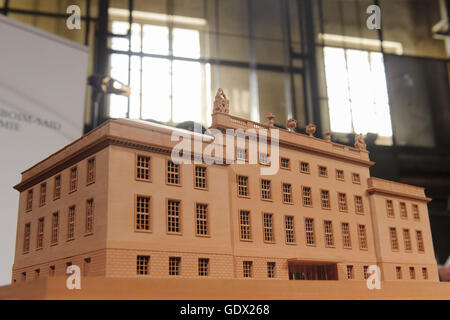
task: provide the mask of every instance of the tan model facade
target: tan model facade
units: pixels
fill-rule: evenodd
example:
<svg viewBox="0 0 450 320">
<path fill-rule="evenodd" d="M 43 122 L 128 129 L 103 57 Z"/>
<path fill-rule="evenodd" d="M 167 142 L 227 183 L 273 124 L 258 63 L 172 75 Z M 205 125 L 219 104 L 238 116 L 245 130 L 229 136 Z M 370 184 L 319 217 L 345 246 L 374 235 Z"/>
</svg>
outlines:
<svg viewBox="0 0 450 320">
<path fill-rule="evenodd" d="M 78 265 L 86 276 L 141 278 L 205 278 L 220 279 L 365 280 L 369 265 L 379 265 L 383 281 L 438 281 L 427 208 L 427 199 L 422 188 L 371 178 L 369 169 L 372 165 L 363 141 L 358 137 L 355 148 L 312 137 L 315 130 L 308 128 L 309 135 L 294 133 L 292 120 L 288 124 L 289 130 L 279 129 L 279 168 L 275 175 L 261 175 L 261 167 L 267 167 L 263 153 L 258 153 L 258 163 L 249 162 L 250 145 L 247 140 L 245 148 L 233 146 L 233 160 L 240 159 L 243 164 L 172 163 L 171 152 L 178 142 L 172 139 L 172 132 L 181 130 L 147 122 L 120 119 L 109 121 L 23 173 L 22 180 L 15 188 L 20 191 L 19 212 L 13 282 L 21 282 L 54 275 L 63 275 L 68 265 Z M 268 126 L 229 115 L 225 96 L 218 96 L 213 115 L 212 127 L 225 133 L 225 129 L 274 129 L 272 116 Z M 205 138 L 200 144 L 200 152 L 205 150 L 212 138 Z M 193 140 L 196 135 L 184 130 L 183 134 Z M 268 157 L 276 154 L 269 148 Z"/>
</svg>

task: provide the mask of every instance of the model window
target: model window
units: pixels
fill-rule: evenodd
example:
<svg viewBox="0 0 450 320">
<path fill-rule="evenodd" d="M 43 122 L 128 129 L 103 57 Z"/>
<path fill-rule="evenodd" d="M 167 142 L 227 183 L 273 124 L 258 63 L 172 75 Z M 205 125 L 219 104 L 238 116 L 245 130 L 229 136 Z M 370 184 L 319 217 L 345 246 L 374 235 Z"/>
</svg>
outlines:
<svg viewBox="0 0 450 320">
<path fill-rule="evenodd" d="M 369 276 L 368 271 L 369 266 L 363 266 L 363 273 L 364 279 L 368 279 Z"/>
<path fill-rule="evenodd" d="M 336 179 L 342 181 L 344 181 L 344 171 L 339 169 L 336 169 Z"/>
<path fill-rule="evenodd" d="M 265 179 L 261 180 L 261 198 L 264 200 L 269 200 L 272 198 L 271 195 L 271 181 L 269 180 L 263 180 Z"/>
<path fill-rule="evenodd" d="M 86 203 L 86 217 L 85 232 L 87 233 L 91 233 L 93 232 L 94 220 L 94 201 L 93 199 L 89 199 Z"/>
<path fill-rule="evenodd" d="M 253 277 L 253 265 L 252 261 L 243 261 L 243 277 L 245 278 L 249 278 Z"/>
<path fill-rule="evenodd" d="M 398 280 L 402 279 L 402 270 L 400 266 L 396 266 L 396 279 Z"/>
<path fill-rule="evenodd" d="M 410 279 L 414 279 L 416 278 L 415 273 L 415 269 L 412 265 L 410 268 L 409 266 Z"/>
<path fill-rule="evenodd" d="M 312 201 L 311 188 L 309 187 L 304 186 L 302 187 L 303 205 L 306 206 L 312 206 Z"/>
<path fill-rule="evenodd" d="M 412 249 L 410 234 L 410 233 L 409 229 L 403 229 L 403 234 L 405 250 L 407 251 L 411 251 Z"/>
<path fill-rule="evenodd" d="M 67 239 L 69 240 L 73 240 L 75 236 L 75 206 L 71 206 L 69 209 L 68 218 L 68 224 Z"/>
<path fill-rule="evenodd" d="M 396 228 L 392 227 L 390 229 L 389 227 L 390 233 L 391 249 L 395 251 L 399 249 L 399 247 L 397 235 Z"/>
<path fill-rule="evenodd" d="M 96 163 L 95 158 L 91 158 L 87 160 L 87 184 L 90 184 L 95 182 L 96 170 Z"/>
<path fill-rule="evenodd" d="M 286 203 L 292 203 L 292 189 L 291 184 L 285 183 L 282 184 L 283 202 Z"/>
<path fill-rule="evenodd" d="M 44 218 L 40 218 L 38 221 L 37 239 L 36 248 L 39 249 L 43 248 L 44 236 Z"/>
<path fill-rule="evenodd" d="M 269 160 L 269 155 L 265 153 L 259 153 L 259 160 L 260 164 L 264 165 L 268 165 L 270 163 Z"/>
<path fill-rule="evenodd" d="M 339 211 L 343 212 L 347 212 L 348 211 L 347 200 L 346 194 L 344 193 L 339 192 L 338 195 L 338 197 Z"/>
<path fill-rule="evenodd" d="M 334 239 L 333 232 L 332 221 L 325 220 L 324 223 L 324 227 L 325 245 L 328 247 L 333 247 L 334 245 Z"/>
<path fill-rule="evenodd" d="M 180 168 L 179 164 L 177 164 L 169 160 L 168 162 L 167 160 L 167 183 L 170 184 L 175 185 L 179 185 L 180 183 Z"/>
<path fill-rule="evenodd" d="M 31 225 L 30 223 L 26 223 L 24 229 L 24 236 L 23 249 L 23 253 L 28 253 L 30 249 L 30 239 L 31 229 Z"/>
<path fill-rule="evenodd" d="M 420 220 L 420 217 L 418 205 L 414 204 L 413 203 L 412 208 L 413 216 L 415 220 Z"/>
<path fill-rule="evenodd" d="M 251 233 L 250 216 L 250 212 L 248 211 L 241 210 L 240 213 L 240 239 L 243 240 L 250 240 L 251 238 Z"/>
<path fill-rule="evenodd" d="M 294 221 L 294 217 L 292 216 L 285 216 L 285 227 L 286 239 L 286 243 L 291 243 L 289 244 L 295 243 L 295 236 Z"/>
<path fill-rule="evenodd" d="M 367 249 L 367 239 L 366 226 L 364 225 L 358 225 L 359 246 L 360 249 Z"/>
<path fill-rule="evenodd" d="M 422 231 L 418 230 L 416 230 L 417 247 L 419 252 L 424 252 L 424 243 L 423 238 Z"/>
<path fill-rule="evenodd" d="M 61 194 L 61 175 L 59 175 L 55 177 L 54 182 L 54 200 L 56 200 L 60 198 Z"/>
<path fill-rule="evenodd" d="M 329 209 L 331 208 L 330 203 L 329 191 L 327 190 L 321 190 L 321 207 L 324 209 Z"/>
<path fill-rule="evenodd" d="M 209 234 L 208 221 L 208 205 L 206 204 L 201 204 L 197 203 L 196 206 L 196 234 L 199 235 L 207 235 Z"/>
<path fill-rule="evenodd" d="M 354 274 L 353 265 L 347 265 L 346 270 L 347 268 L 347 279 L 352 280 L 350 279 L 354 279 Z"/>
<path fill-rule="evenodd" d="M 150 256 L 137 255 L 137 262 L 136 269 L 137 275 L 148 275 L 150 272 Z"/>
<path fill-rule="evenodd" d="M 136 201 L 136 230 L 143 231 L 149 231 L 150 229 L 150 197 L 148 196 L 137 196 Z"/>
<path fill-rule="evenodd" d="M 198 261 L 198 275 L 201 276 L 208 276 L 209 274 L 209 259 L 207 258 L 199 258 Z"/>
<path fill-rule="evenodd" d="M 280 167 L 283 169 L 290 169 L 290 159 L 282 157 L 280 161 Z"/>
<path fill-rule="evenodd" d="M 422 267 L 422 275 L 424 280 L 427 280 L 428 278 L 428 272 L 426 267 Z"/>
<path fill-rule="evenodd" d="M 71 168 L 70 173 L 70 184 L 69 188 L 70 192 L 76 191 L 77 189 L 78 174 L 77 167 L 73 167 L 75 168 Z"/>
<path fill-rule="evenodd" d="M 45 205 L 46 201 L 47 188 L 47 184 L 46 183 L 42 183 L 40 187 L 40 196 L 39 205 L 41 206 Z"/>
<path fill-rule="evenodd" d="M 181 231 L 181 211 L 180 213 L 181 202 L 176 200 L 168 200 L 167 217 L 167 231 L 170 233 L 180 233 Z"/>
<path fill-rule="evenodd" d="M 312 218 L 305 218 L 305 224 L 306 240 L 306 244 L 309 245 L 313 245 L 315 244 L 314 227 L 314 219 Z"/>
<path fill-rule="evenodd" d="M 406 203 L 402 202 L 400 202 L 400 214 L 401 218 L 407 218 L 407 212 Z"/>
<path fill-rule="evenodd" d="M 247 158 L 246 157 L 246 149 L 242 148 L 237 148 L 236 155 L 237 160 L 243 162 L 241 161 L 245 162 Z"/>
<path fill-rule="evenodd" d="M 323 166 L 319 166 L 319 176 L 322 177 L 328 177 L 328 172 L 327 167 Z"/>
<path fill-rule="evenodd" d="M 267 262 L 267 277 L 270 278 L 275 278 L 275 269 L 276 263 L 274 262 Z"/>
<path fill-rule="evenodd" d="M 148 156 L 141 155 L 137 155 L 136 164 L 136 179 L 138 180 L 151 181 L 150 172 L 151 158 Z"/>
<path fill-rule="evenodd" d="M 180 275 L 181 263 L 181 257 L 169 257 L 169 275 L 175 275 L 173 276 Z"/>
<path fill-rule="evenodd" d="M 386 204 L 387 216 L 389 217 L 393 217 L 395 216 L 394 211 L 393 201 L 391 200 L 386 200 Z"/>
<path fill-rule="evenodd" d="M 52 229 L 51 240 L 51 244 L 55 244 L 58 242 L 59 236 L 59 214 L 58 212 L 54 212 L 52 216 Z"/>
<path fill-rule="evenodd" d="M 343 243 L 343 247 L 346 248 L 351 248 L 351 239 L 349 223 L 343 222 L 341 225 L 342 229 Z"/>
<path fill-rule="evenodd" d="M 195 166 L 195 187 L 201 189 L 206 189 L 207 187 L 207 168 L 203 166 L 197 166 L 199 165 Z"/>
<path fill-rule="evenodd" d="M 361 182 L 360 178 L 360 174 L 356 173 L 352 173 L 352 182 L 356 184 L 360 184 Z"/>
<path fill-rule="evenodd" d="M 31 190 L 28 190 L 26 202 L 26 211 L 30 211 L 32 210 L 33 200 L 33 189 L 29 189 Z"/>
<path fill-rule="evenodd" d="M 303 173 L 308 173 L 309 175 L 310 171 L 310 166 L 308 162 L 300 162 L 300 171 Z"/>
<path fill-rule="evenodd" d="M 249 196 L 248 183 L 248 177 L 244 176 L 238 176 L 238 195 L 241 196 L 245 196 L 245 197 Z"/>
<path fill-rule="evenodd" d="M 273 228 L 273 214 L 269 213 L 264 213 L 263 217 L 263 221 L 264 231 L 263 229 L 264 235 L 264 241 L 268 242 L 272 242 L 274 241 Z"/>
<path fill-rule="evenodd" d="M 363 200 L 362 196 L 357 196 L 357 194 L 354 198 L 355 202 L 355 212 L 359 214 L 365 213 L 364 212 Z"/>
</svg>

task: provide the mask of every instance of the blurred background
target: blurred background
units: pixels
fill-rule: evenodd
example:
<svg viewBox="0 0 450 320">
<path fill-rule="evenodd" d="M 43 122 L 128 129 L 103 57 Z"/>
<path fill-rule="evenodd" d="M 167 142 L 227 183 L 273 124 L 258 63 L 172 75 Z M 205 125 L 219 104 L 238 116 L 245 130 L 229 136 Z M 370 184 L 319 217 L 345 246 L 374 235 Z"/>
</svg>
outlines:
<svg viewBox="0 0 450 320">
<path fill-rule="evenodd" d="M 355 134 L 364 133 L 371 158 L 377 164 L 370 170 L 373 176 L 425 187 L 427 196 L 432 198 L 429 208 L 435 252 L 439 264 L 444 264 L 450 255 L 450 127 L 449 72 L 450 41 L 448 29 L 449 0 L 176 0 L 0 0 L 0 13 L 10 18 L 89 47 L 87 75 L 108 76 L 130 87 L 131 95 L 101 94 L 86 79 L 84 111 L 84 134 L 111 117 L 150 120 L 175 125 L 188 121 L 201 122 L 206 128 L 210 123 L 212 101 L 218 88 L 223 88 L 230 100 L 231 114 L 263 123 L 270 111 L 276 116 L 275 123 L 282 128 L 291 117 L 298 120 L 299 132 L 309 123 L 315 123 L 318 137 L 331 130 L 334 141 L 352 146 Z M 81 29 L 70 30 L 66 27 L 67 7 L 74 4 L 81 8 Z M 381 29 L 368 30 L 366 22 L 371 14 L 366 13 L 367 7 L 375 4 L 381 8 Z"/>
</svg>

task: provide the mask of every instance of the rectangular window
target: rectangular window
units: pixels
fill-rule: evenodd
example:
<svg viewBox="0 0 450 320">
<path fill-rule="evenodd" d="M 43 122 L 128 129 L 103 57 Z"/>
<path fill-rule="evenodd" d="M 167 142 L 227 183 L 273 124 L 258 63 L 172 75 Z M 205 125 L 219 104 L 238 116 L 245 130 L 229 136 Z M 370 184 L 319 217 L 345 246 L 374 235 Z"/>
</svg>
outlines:
<svg viewBox="0 0 450 320">
<path fill-rule="evenodd" d="M 170 233 L 181 233 L 181 211 L 180 213 L 181 202 L 177 200 L 168 200 L 167 217 L 167 231 Z"/>
<path fill-rule="evenodd" d="M 291 159 L 282 157 L 280 161 L 280 168 L 285 169 L 290 169 L 290 160 Z"/>
<path fill-rule="evenodd" d="M 24 236 L 23 249 L 23 253 L 28 253 L 30 249 L 30 239 L 31 229 L 31 225 L 30 223 L 26 223 L 24 229 Z"/>
<path fill-rule="evenodd" d="M 150 271 L 150 256 L 137 255 L 137 262 L 136 269 L 137 275 L 148 275 Z"/>
<path fill-rule="evenodd" d="M 86 217 L 85 232 L 87 233 L 91 233 L 93 232 L 94 222 L 94 201 L 93 199 L 89 199 L 86 203 Z"/>
<path fill-rule="evenodd" d="M 244 176 L 238 176 L 238 195 L 241 196 L 247 197 L 249 196 L 248 185 L 248 177 Z"/>
<path fill-rule="evenodd" d="M 366 226 L 364 225 L 358 225 L 358 230 L 359 244 L 359 248 L 362 249 L 366 249 L 368 248 L 367 243 L 367 239 Z"/>
<path fill-rule="evenodd" d="M 395 251 L 399 249 L 399 247 L 397 235 L 396 228 L 392 227 L 390 227 L 389 230 L 390 230 L 390 234 L 391 248 L 394 252 Z"/>
<path fill-rule="evenodd" d="M 386 200 L 386 204 L 387 216 L 389 217 L 393 217 L 395 216 L 394 211 L 393 201 L 391 200 Z"/>
<path fill-rule="evenodd" d="M 26 272 L 22 272 L 21 277 L 22 281 L 26 281 L 27 276 Z"/>
<path fill-rule="evenodd" d="M 285 216 L 285 227 L 286 239 L 286 243 L 292 244 L 296 242 L 295 237 L 294 221 L 294 217 L 292 216 Z"/>
<path fill-rule="evenodd" d="M 263 179 L 262 181 L 261 179 L 261 198 L 264 200 L 269 200 L 272 198 L 271 193 L 271 182 L 272 181 Z"/>
<path fill-rule="evenodd" d="M 347 271 L 347 279 L 352 280 L 350 279 L 354 279 L 354 272 L 353 265 L 347 265 L 346 269 Z"/>
<path fill-rule="evenodd" d="M 416 230 L 417 247 L 419 252 L 424 252 L 424 243 L 423 238 L 422 231 L 418 230 Z"/>
<path fill-rule="evenodd" d="M 327 167 L 323 166 L 320 166 L 318 167 L 319 171 L 319 176 L 322 177 L 328 177 L 328 172 Z"/>
<path fill-rule="evenodd" d="M 267 277 L 270 278 L 275 278 L 276 274 L 275 276 L 275 271 L 276 263 L 274 262 L 267 262 Z"/>
<path fill-rule="evenodd" d="M 35 272 L 35 280 L 38 280 L 40 277 L 40 269 L 36 269 Z"/>
<path fill-rule="evenodd" d="M 40 249 L 43 248 L 44 236 L 44 218 L 40 218 L 38 221 L 37 239 L 36 248 L 36 249 Z"/>
<path fill-rule="evenodd" d="M 75 210 L 76 210 L 75 206 L 71 206 L 69 209 L 68 218 L 68 223 L 67 240 L 71 240 L 74 239 L 75 235 Z"/>
<path fill-rule="evenodd" d="M 175 276 L 180 275 L 181 263 L 181 257 L 169 257 L 169 275 Z"/>
<path fill-rule="evenodd" d="M 208 221 L 208 205 L 206 204 L 201 204 L 197 203 L 196 206 L 196 234 L 199 235 L 207 235 L 209 234 Z"/>
<path fill-rule="evenodd" d="M 424 280 L 428 280 L 428 272 L 426 267 L 422 267 L 422 276 Z"/>
<path fill-rule="evenodd" d="M 70 171 L 70 184 L 69 188 L 70 192 L 73 192 L 77 190 L 78 174 L 77 167 L 72 167 Z"/>
<path fill-rule="evenodd" d="M 331 207 L 330 202 L 329 191 L 327 190 L 322 190 L 320 191 L 321 197 L 321 205 L 322 209 L 330 209 Z"/>
<path fill-rule="evenodd" d="M 41 206 L 45 205 L 46 201 L 47 185 L 46 183 L 42 183 L 40 187 L 40 196 L 39 205 Z"/>
<path fill-rule="evenodd" d="M 358 214 L 362 214 L 364 213 L 364 209 L 363 200 L 362 196 L 355 195 L 354 199 L 355 201 L 355 212 Z"/>
<path fill-rule="evenodd" d="M 312 202 L 311 187 L 307 187 L 303 186 L 302 188 L 303 206 L 307 206 L 312 207 Z"/>
<path fill-rule="evenodd" d="M 253 265 L 252 261 L 243 261 L 243 277 L 245 278 L 249 278 L 253 277 Z"/>
<path fill-rule="evenodd" d="M 416 220 L 420 220 L 420 217 L 418 205 L 414 204 L 412 206 L 413 218 Z"/>
<path fill-rule="evenodd" d="M 52 229 L 51 240 L 51 244 L 55 244 L 58 242 L 59 238 L 59 214 L 60 213 L 56 212 L 52 214 Z"/>
<path fill-rule="evenodd" d="M 95 182 L 96 172 L 96 163 L 95 158 L 91 158 L 87 160 L 87 173 L 86 182 L 87 184 L 91 184 Z"/>
<path fill-rule="evenodd" d="M 198 166 L 197 164 L 195 167 L 195 187 L 201 189 L 207 189 L 207 168 L 203 166 Z"/>
<path fill-rule="evenodd" d="M 402 271 L 401 266 L 396 266 L 396 278 L 397 280 L 401 280 L 402 278 Z"/>
<path fill-rule="evenodd" d="M 51 277 L 55 276 L 55 265 L 53 265 L 49 267 L 49 276 Z"/>
<path fill-rule="evenodd" d="M 269 213 L 264 213 L 263 217 L 264 237 L 264 241 L 269 242 L 274 242 L 273 227 L 273 214 Z"/>
<path fill-rule="evenodd" d="M 375 133 L 391 142 L 392 132 L 388 94 L 382 53 L 378 52 L 332 47 L 323 47 L 324 53 L 324 61 L 330 123 L 330 131 L 335 132 L 349 133 L 354 132 L 365 134 L 369 132 Z"/>
<path fill-rule="evenodd" d="M 328 247 L 334 247 L 334 237 L 333 232 L 332 221 L 325 220 L 324 223 L 324 227 L 325 245 Z"/>
<path fill-rule="evenodd" d="M 346 194 L 344 193 L 339 192 L 338 195 L 338 201 L 339 211 L 343 212 L 347 212 L 348 211 L 347 200 Z"/>
<path fill-rule="evenodd" d="M 198 261 L 198 275 L 201 276 L 208 276 L 209 274 L 209 259 L 207 258 L 199 258 Z"/>
<path fill-rule="evenodd" d="M 168 160 L 167 163 L 167 183 L 173 185 L 180 185 L 180 165 L 173 162 L 170 160 Z"/>
<path fill-rule="evenodd" d="M 245 162 L 247 158 L 246 153 L 246 149 L 242 148 L 237 148 L 236 152 L 236 156 L 237 160 L 241 162 Z"/>
<path fill-rule="evenodd" d="M 306 244 L 309 245 L 315 245 L 314 226 L 314 219 L 312 218 L 305 218 L 305 226 L 306 240 Z"/>
<path fill-rule="evenodd" d="M 341 225 L 342 229 L 343 243 L 343 247 L 346 248 L 351 248 L 351 239 L 349 223 L 343 222 Z"/>
<path fill-rule="evenodd" d="M 416 278 L 415 273 L 415 268 L 411 266 L 410 268 L 409 266 L 410 279 L 414 279 Z"/>
<path fill-rule="evenodd" d="M 136 199 L 136 230 L 143 231 L 149 231 L 150 229 L 150 202 L 151 200 L 149 196 L 137 196 Z"/>
<path fill-rule="evenodd" d="M 61 194 L 61 175 L 59 175 L 54 178 L 54 200 L 56 200 L 60 198 Z"/>
<path fill-rule="evenodd" d="M 309 174 L 310 172 L 310 166 L 308 162 L 302 162 L 304 161 L 300 162 L 300 172 Z"/>
<path fill-rule="evenodd" d="M 405 218 L 406 220 L 407 216 L 407 210 L 406 203 L 404 202 L 400 202 L 400 214 L 401 218 Z"/>
<path fill-rule="evenodd" d="M 151 159 L 149 156 L 141 155 L 137 155 L 136 162 L 136 179 L 139 180 L 145 181 L 149 181 L 151 180 L 150 171 Z"/>
<path fill-rule="evenodd" d="M 90 265 L 91 263 L 91 258 L 85 258 L 83 262 L 83 275 L 85 276 L 89 276 Z"/>
<path fill-rule="evenodd" d="M 368 272 L 368 268 L 370 267 L 366 266 L 363 266 L 363 271 L 364 279 L 368 279 L 369 275 Z"/>
<path fill-rule="evenodd" d="M 292 204 L 292 188 L 291 184 L 285 183 L 282 184 L 283 204 L 284 203 Z"/>
<path fill-rule="evenodd" d="M 26 211 L 30 211 L 32 210 L 33 200 L 33 189 L 29 189 L 31 190 L 28 190 L 27 194 L 26 205 Z"/>
<path fill-rule="evenodd" d="M 265 153 L 259 153 L 259 160 L 260 164 L 265 165 L 269 165 L 270 161 L 269 163 L 269 155 Z"/>
<path fill-rule="evenodd" d="M 251 240 L 251 232 L 250 215 L 250 211 L 246 211 L 242 210 L 240 212 L 240 239 L 243 240 Z"/>
<path fill-rule="evenodd" d="M 407 251 L 411 251 L 412 249 L 410 234 L 410 233 L 409 229 L 403 229 L 403 234 L 405 250 Z"/>
<path fill-rule="evenodd" d="M 336 169 L 336 179 L 342 181 L 346 180 L 344 178 L 344 171 L 340 169 Z"/>
<path fill-rule="evenodd" d="M 360 174 L 356 173 L 352 173 L 352 182 L 356 184 L 360 184 L 361 182 L 360 178 Z"/>
</svg>

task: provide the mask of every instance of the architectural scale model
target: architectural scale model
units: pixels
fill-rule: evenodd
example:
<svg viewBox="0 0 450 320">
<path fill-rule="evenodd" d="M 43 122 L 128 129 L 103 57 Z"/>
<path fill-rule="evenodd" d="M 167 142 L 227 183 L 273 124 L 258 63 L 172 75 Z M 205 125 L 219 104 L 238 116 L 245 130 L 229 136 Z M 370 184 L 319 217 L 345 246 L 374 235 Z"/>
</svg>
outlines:
<svg viewBox="0 0 450 320">
<path fill-rule="evenodd" d="M 174 146 L 180 142 L 171 140 L 172 132 L 180 132 L 190 137 L 203 136 L 202 151 L 212 137 L 149 122 L 124 119 L 108 121 L 54 154 L 22 173 L 22 181 L 14 187 L 20 192 L 16 248 L 12 279 L 13 286 L 33 279 L 66 275 L 67 266 L 78 265 L 84 276 L 135 279 L 162 278 L 292 280 L 338 280 L 344 282 L 367 279 L 369 265 L 378 265 L 381 271 L 381 281 L 408 282 L 439 282 L 430 229 L 426 197 L 422 188 L 370 177 L 369 168 L 373 165 L 362 136 L 356 136 L 354 148 L 332 142 L 329 132 L 324 140 L 314 137 L 315 126 L 307 125 L 307 135 L 294 132 L 297 122 L 291 118 L 286 125 L 290 130 L 279 129 L 279 171 L 273 175 L 260 175 L 260 169 L 269 165 L 271 149 L 266 155 L 259 153 L 257 164 L 249 164 L 249 139 L 245 148 L 232 148 L 234 157 L 244 163 L 178 164 L 173 162 L 171 155 Z M 274 117 L 270 114 L 268 126 L 229 115 L 229 101 L 220 89 L 215 99 L 211 127 L 225 133 L 226 129 L 274 129 Z"/>
</svg>

